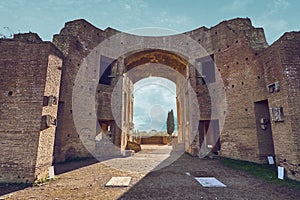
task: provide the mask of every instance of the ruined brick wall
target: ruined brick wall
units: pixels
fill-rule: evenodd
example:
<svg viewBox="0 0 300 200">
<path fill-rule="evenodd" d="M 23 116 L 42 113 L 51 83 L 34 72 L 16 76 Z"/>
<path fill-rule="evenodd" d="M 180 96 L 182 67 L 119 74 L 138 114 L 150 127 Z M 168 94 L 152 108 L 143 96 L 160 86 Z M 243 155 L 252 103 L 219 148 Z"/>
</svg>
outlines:
<svg viewBox="0 0 300 200">
<path fill-rule="evenodd" d="M 60 92 L 59 111 L 58 124 L 55 141 L 55 162 L 59 162 L 68 159 L 73 159 L 79 157 L 87 157 L 92 155 L 88 152 L 80 139 L 73 120 L 72 103 L 72 96 L 73 88 L 78 71 L 84 59 L 91 51 L 95 47 L 108 36 L 111 34 L 109 28 L 105 31 L 100 30 L 84 20 L 76 20 L 71 22 L 66 23 L 65 26 L 58 35 L 54 35 L 53 42 L 56 46 L 65 56 L 62 72 L 61 90 Z M 88 137 L 95 138 L 96 132 L 92 132 Z"/>
<path fill-rule="evenodd" d="M 52 165 L 53 161 L 53 153 L 54 149 L 55 133 L 57 118 L 58 105 L 60 84 L 61 78 L 61 73 L 62 61 L 60 51 L 58 54 L 58 51 L 52 47 L 52 51 L 48 58 L 48 65 L 46 77 L 46 82 L 45 86 L 44 97 L 54 96 L 54 101 L 43 107 L 42 112 L 42 116 L 50 115 L 54 120 L 54 124 L 44 130 L 40 131 L 39 143 L 38 147 L 36 169 L 35 176 L 38 179 L 48 176 L 48 167 Z"/>
<path fill-rule="evenodd" d="M 97 113 L 98 118 L 99 116 L 99 120 L 113 120 L 111 103 L 111 99 L 112 95 L 113 87 L 106 85 L 99 84 L 98 88 L 97 89 L 97 97 L 98 101 L 97 101 L 95 106 L 98 108 Z"/>
<path fill-rule="evenodd" d="M 197 85 L 198 78 L 195 69 L 189 66 L 185 72 L 189 78 L 191 85 L 196 92 L 200 108 L 199 120 L 218 120 L 221 114 L 226 116 L 224 127 L 220 127 L 221 155 L 226 157 L 258 162 L 266 162 L 266 155 L 272 153 L 272 149 L 263 146 L 270 143 L 270 138 L 274 146 L 274 153 L 277 164 L 284 166 L 288 173 L 289 177 L 299 179 L 299 145 L 300 114 L 299 62 L 300 41 L 299 33 L 295 32 L 287 33 L 269 47 L 265 39 L 263 29 L 253 27 L 250 20 L 240 18 L 222 22 L 209 29 L 204 27 L 185 33 L 204 47 L 209 55 L 213 55 L 216 68 L 214 73 L 216 78 L 215 82 L 209 83 L 211 90 L 205 85 Z M 17 34 L 13 40 L 0 40 L 0 70 L 1 74 L 0 103 L 0 138 L 2 150 L 0 160 L 0 182 L 31 182 L 38 178 L 46 177 L 48 168 L 52 162 L 53 147 L 55 143 L 54 154 L 55 162 L 82 157 L 91 156 L 83 144 L 79 134 L 75 127 L 72 106 L 72 95 L 77 73 L 86 56 L 101 42 L 118 32 L 109 28 L 103 31 L 83 20 L 67 22 L 60 33 L 54 36 L 53 41 L 55 47 L 50 43 L 45 43 L 35 33 L 23 34 Z M 112 75 L 117 76 L 112 79 L 110 85 L 98 85 L 91 97 L 96 99 L 96 113 L 99 120 L 114 121 L 111 111 L 111 94 L 118 78 L 127 70 L 126 55 L 122 56 L 112 68 Z M 267 123 L 268 133 L 272 130 L 272 137 L 265 137 L 260 124 L 262 111 L 259 110 L 262 105 L 267 106 L 272 116 L 272 108 L 283 107 L 283 121 L 277 122 L 271 120 Z M 189 96 L 180 96 L 177 100 L 181 107 L 178 112 L 183 116 L 192 101 Z M 146 51 L 142 50 L 128 59 L 136 60 L 136 64 L 144 64 L 150 61 Z M 42 116 L 50 115 L 57 120 L 57 128 L 54 124 L 41 130 Z M 171 59 L 172 54 L 154 50 L 152 57 L 171 56 L 164 60 L 165 64 L 181 60 Z M 59 97 L 56 105 L 44 105 L 44 97 L 51 96 Z M 221 99 L 210 98 L 226 92 L 227 109 L 222 108 Z M 199 139 L 195 140 L 188 151 L 196 156 L 199 149 Z M 127 136 L 121 134 L 121 130 L 114 124 L 117 133 L 115 139 L 122 147 L 121 138 Z M 268 85 L 279 82 L 280 89 L 275 92 L 270 92 Z M 97 131 L 84 130 L 87 138 L 94 138 Z M 182 118 L 179 123 L 182 127 L 183 132 L 188 132 L 186 121 Z M 137 80 L 146 75 L 142 73 L 133 76 Z M 85 77 L 90 77 L 89 65 L 87 65 Z M 213 109 L 210 108 L 211 103 L 216 103 L 217 107 Z M 216 87 L 221 82 L 225 84 L 223 88 Z M 100 67 L 100 56 L 99 63 L 88 63 Z M 129 88 L 132 91 L 132 84 L 128 84 Z M 128 94 L 133 92 L 126 89 Z M 134 58 L 137 54 L 141 58 Z M 119 47 L 125 44 L 119 43 Z M 92 73 L 98 73 L 97 69 Z"/>
<path fill-rule="evenodd" d="M 0 139 L 1 143 L 0 170 L 0 182 L 32 182 L 42 176 L 36 176 L 37 168 L 47 168 L 51 166 L 51 162 L 45 162 L 41 160 L 37 160 L 39 154 L 42 155 L 45 149 L 40 149 L 38 153 L 39 146 L 45 146 L 47 151 L 53 147 L 53 143 L 49 139 L 41 140 L 42 134 L 40 131 L 43 111 L 43 103 L 47 78 L 48 59 L 50 53 L 54 47 L 51 43 L 44 43 L 34 35 L 30 34 L 24 35 L 17 35 L 15 39 L 5 40 L 0 40 L 0 50 L 1 48 L 0 61 L 1 84 L 0 93 Z M 54 129 L 48 133 L 54 136 Z M 55 85 L 57 91 L 59 86 Z"/>
<path fill-rule="evenodd" d="M 272 122 L 267 125 L 272 128 L 276 159 L 281 158 L 281 154 L 287 154 L 289 145 L 294 145 L 291 160 L 296 163 L 298 152 L 295 145 L 299 144 L 296 133 L 298 128 L 297 115 L 289 114 L 289 110 L 299 108 L 296 98 L 298 94 L 294 89 L 297 82 L 293 82 L 281 73 L 284 59 L 289 60 L 288 64 L 292 65 L 292 73 L 296 81 L 298 74 L 296 66 L 298 62 L 296 57 L 291 58 L 290 52 L 298 53 L 297 44 L 292 44 L 295 38 L 290 35 L 281 43 L 277 42 L 268 48 L 263 29 L 253 27 L 250 20 L 240 18 L 222 22 L 209 29 L 204 27 L 185 33 L 204 47 L 209 55 L 214 55 L 216 82 L 209 84 L 213 89 L 209 95 L 206 86 L 197 85 L 195 68 L 191 67 L 189 73 L 191 83 L 197 94 L 200 107 L 200 120 L 218 119 L 221 114 L 226 116 L 224 127 L 221 131 L 221 155 L 232 158 L 258 162 L 266 162 L 266 152 L 272 152 L 267 147 L 264 154 L 259 148 L 268 142 L 266 138 L 260 134 L 260 129 L 258 113 L 254 106 L 259 102 L 266 102 L 270 109 L 279 104 L 286 108 L 286 121 L 280 126 Z M 59 35 L 54 36 L 53 42 L 66 55 L 63 71 L 60 107 L 60 122 L 65 125 L 58 128 L 56 140 L 57 150 L 56 157 L 59 162 L 67 158 L 88 156 L 78 137 L 77 132 L 74 127 L 72 116 L 71 99 L 73 83 L 79 67 L 83 60 L 94 47 L 117 31 L 110 29 L 102 31 L 83 20 L 77 20 L 66 24 Z M 104 120 L 112 120 L 109 100 L 115 79 L 112 79 L 112 84 L 108 86 L 99 85 L 96 96 L 99 117 Z M 227 109 L 222 110 L 221 106 L 214 110 L 210 110 L 211 96 L 226 92 Z M 278 93 L 269 93 L 267 85 L 279 80 L 281 89 Z M 279 135 L 284 130 L 294 137 L 294 143 L 289 142 L 281 148 L 282 141 L 291 141 L 291 137 Z M 113 74 L 122 73 L 127 70 L 122 66 Z M 219 82 L 224 82 L 224 88 L 215 87 Z"/>
<path fill-rule="evenodd" d="M 266 86 L 275 82 L 279 82 L 279 91 L 271 93 L 268 96 L 270 107 L 270 113 L 272 108 L 278 107 L 282 107 L 283 111 L 283 122 L 278 122 L 272 120 L 271 124 L 272 128 L 276 160 L 277 164 L 284 166 L 290 178 L 299 178 L 300 169 L 299 168 L 300 159 L 299 161 L 299 128 L 300 130 L 299 121 L 299 113 L 300 109 L 299 98 L 300 91 L 299 84 L 299 67 L 300 37 L 299 33 L 293 32 L 295 33 L 286 33 L 277 41 L 264 51 L 264 53 L 261 58 L 265 72 L 266 82 Z"/>
<path fill-rule="evenodd" d="M 260 63 L 257 59 L 259 52 L 267 46 L 263 31 L 262 29 L 254 28 L 249 19 L 233 19 L 235 20 L 225 21 L 210 29 L 202 28 L 188 33 L 192 38 L 197 41 L 207 50 L 209 55 L 213 55 L 216 67 L 215 73 L 217 78 L 218 72 L 223 80 L 216 80 L 216 82 L 223 81 L 226 94 L 227 110 L 224 109 L 223 114 L 226 115 L 225 122 L 220 138 L 221 140 L 221 155 L 228 157 L 249 160 L 258 162 L 258 144 L 256 132 L 256 122 L 254 110 L 254 102 L 265 99 L 266 97 L 266 90 L 263 71 Z M 213 90 L 211 94 L 207 95 L 208 91 L 204 86 L 198 86 L 197 90 L 197 94 L 200 104 L 201 120 L 209 120 L 212 113 L 212 119 L 217 119 L 209 108 L 210 97 L 215 92 L 221 92 Z"/>
<path fill-rule="evenodd" d="M 227 106 L 225 124 L 221 134 L 221 155 L 232 158 L 267 163 L 266 155 L 274 155 L 278 164 L 285 166 L 289 177 L 296 179 L 299 175 L 299 99 L 299 33 L 295 32 L 291 33 L 287 33 L 281 38 L 269 47 L 266 43 L 262 28 L 253 28 L 249 20 L 236 19 L 224 22 L 210 29 L 203 28 L 187 33 L 205 47 L 209 54 L 214 55 L 215 63 L 224 83 L 227 101 Z M 272 135 L 267 137 L 261 134 L 260 119 L 255 115 L 259 115 L 255 112 L 255 104 L 262 101 L 266 101 L 269 108 L 270 115 L 268 119 L 267 128 L 272 131 Z M 211 111 L 205 107 L 210 100 L 209 96 L 204 95 L 208 93 L 207 88 L 201 86 L 197 88 L 197 93 L 199 97 L 201 116 L 200 120 L 209 119 Z M 284 122 L 274 122 L 272 119 L 272 107 L 283 107 Z M 278 82 L 280 88 L 278 92 L 269 92 L 268 85 L 275 83 Z M 274 152 L 270 153 L 270 148 L 268 143 L 274 143 Z"/>
</svg>

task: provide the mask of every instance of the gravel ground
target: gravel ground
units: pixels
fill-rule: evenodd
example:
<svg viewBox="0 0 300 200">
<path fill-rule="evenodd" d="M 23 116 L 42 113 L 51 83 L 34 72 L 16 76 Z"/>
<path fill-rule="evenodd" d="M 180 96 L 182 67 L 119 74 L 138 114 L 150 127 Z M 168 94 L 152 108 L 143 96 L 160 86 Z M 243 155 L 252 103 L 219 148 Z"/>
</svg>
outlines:
<svg viewBox="0 0 300 200">
<path fill-rule="evenodd" d="M 170 199 L 274 199 L 299 199 L 300 191 L 282 186 L 275 185 L 250 176 L 244 172 L 224 167 L 218 159 L 198 159 L 185 154 L 181 156 L 176 154 L 173 160 L 168 157 L 171 151 L 170 146 L 162 146 L 148 145 L 142 147 L 143 150 L 132 157 L 124 158 L 118 158 L 100 162 L 94 160 L 78 161 L 57 165 L 55 169 L 58 179 L 54 181 L 50 181 L 37 186 L 26 187 L 18 185 L 4 185 L 0 186 L 0 199 L 64 199 Z M 194 177 L 206 177 L 211 176 L 215 177 L 228 187 L 223 188 L 204 188 L 195 181 Z M 132 179 L 128 187 L 105 187 L 105 185 L 112 176 L 131 176 Z M 185 173 L 189 172 L 190 176 Z M 176 161 L 171 164 L 174 159 Z"/>
</svg>

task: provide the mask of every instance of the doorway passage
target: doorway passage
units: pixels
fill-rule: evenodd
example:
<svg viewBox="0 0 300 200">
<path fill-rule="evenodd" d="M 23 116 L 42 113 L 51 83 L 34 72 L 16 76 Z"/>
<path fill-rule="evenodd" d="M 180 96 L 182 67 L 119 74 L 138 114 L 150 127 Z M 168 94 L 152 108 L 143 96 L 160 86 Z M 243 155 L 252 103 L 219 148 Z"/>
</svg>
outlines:
<svg viewBox="0 0 300 200">
<path fill-rule="evenodd" d="M 254 103 L 256 122 L 257 136 L 259 152 L 259 157 L 262 162 L 266 163 L 267 161 L 267 156 L 273 156 L 275 155 L 274 150 L 273 138 L 272 133 L 270 119 L 270 115 L 268 103 L 268 100 L 262 100 L 264 101 L 259 101 Z"/>
<path fill-rule="evenodd" d="M 198 128 L 199 132 L 199 142 L 200 146 L 204 146 L 205 148 L 210 149 L 212 153 L 218 154 L 218 151 L 220 151 L 221 147 L 219 136 L 220 136 L 219 125 L 219 120 L 215 119 L 216 120 L 201 120 L 200 119 Z"/>
</svg>

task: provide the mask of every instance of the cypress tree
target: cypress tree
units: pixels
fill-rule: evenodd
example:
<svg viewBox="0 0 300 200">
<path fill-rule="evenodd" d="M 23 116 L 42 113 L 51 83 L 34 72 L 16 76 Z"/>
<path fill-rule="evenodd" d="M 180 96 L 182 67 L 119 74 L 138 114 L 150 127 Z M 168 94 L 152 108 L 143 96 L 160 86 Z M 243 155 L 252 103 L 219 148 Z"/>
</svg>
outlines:
<svg viewBox="0 0 300 200">
<path fill-rule="evenodd" d="M 167 121 L 167 133 L 171 136 L 174 131 L 174 116 L 172 108 L 171 111 L 168 112 Z"/>
</svg>

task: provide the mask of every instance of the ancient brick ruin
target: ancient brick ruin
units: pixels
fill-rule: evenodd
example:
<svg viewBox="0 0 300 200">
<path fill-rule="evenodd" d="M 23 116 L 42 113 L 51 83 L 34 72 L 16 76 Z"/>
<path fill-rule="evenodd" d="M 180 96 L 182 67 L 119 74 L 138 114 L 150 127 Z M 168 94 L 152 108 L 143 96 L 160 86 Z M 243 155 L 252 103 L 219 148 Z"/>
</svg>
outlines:
<svg viewBox="0 0 300 200">
<path fill-rule="evenodd" d="M 240 18 L 222 22 L 209 29 L 204 27 L 175 36 L 157 37 L 145 37 L 126 34 L 110 28 L 100 30 L 84 20 L 68 21 L 58 35 L 54 35 L 52 42 L 44 42 L 35 33 L 16 34 L 13 39 L 0 39 L 1 96 L 0 101 L 0 139 L 2 149 L 0 159 L 0 182 L 31 182 L 48 176 L 48 168 L 55 162 L 61 162 L 77 158 L 95 156 L 95 137 L 100 130 L 109 128 L 112 134 L 110 139 L 116 148 L 112 151 L 124 151 L 128 140 L 132 140 L 133 84 L 139 80 L 151 76 L 163 77 L 173 81 L 177 85 L 178 142 L 184 144 L 186 152 L 194 156 L 201 156 L 203 150 L 212 150 L 225 157 L 263 163 L 267 163 L 267 156 L 274 156 L 276 164 L 284 167 L 289 178 L 300 180 L 300 139 L 299 135 L 300 125 L 300 32 L 287 32 L 271 45 L 267 44 L 263 29 L 253 27 L 250 20 Z M 191 48 L 191 43 L 199 44 L 206 52 Z M 158 70 L 160 65 L 168 66 L 164 72 Z M 188 87 L 180 80 L 179 76 L 188 81 Z M 74 91 L 82 93 L 81 98 L 77 98 Z M 120 84 L 119 90 L 114 90 Z"/>
</svg>

